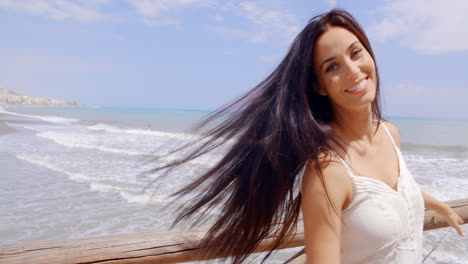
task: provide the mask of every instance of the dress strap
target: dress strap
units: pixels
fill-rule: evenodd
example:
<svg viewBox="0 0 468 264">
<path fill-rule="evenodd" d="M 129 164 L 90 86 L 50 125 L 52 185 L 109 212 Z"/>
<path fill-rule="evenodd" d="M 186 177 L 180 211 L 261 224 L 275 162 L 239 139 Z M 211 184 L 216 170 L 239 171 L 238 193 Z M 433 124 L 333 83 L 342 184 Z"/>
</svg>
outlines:
<svg viewBox="0 0 468 264">
<path fill-rule="evenodd" d="M 306 162 L 296 176 L 295 185 L 297 185 L 300 191 L 302 184 L 304 175 L 306 167 L 308 163 L 309 162 Z"/>
<path fill-rule="evenodd" d="M 394 140 L 392 135 L 387 127 L 384 122 L 380 121 L 379 121 L 382 126 L 386 132 L 395 149 L 397 152 L 398 154 L 398 148 Z"/>
<path fill-rule="evenodd" d="M 340 161 L 345 168 L 349 176 L 353 177 L 354 175 L 354 173 L 353 173 L 351 168 L 349 166 L 335 151 L 331 150 L 330 150 Z"/>
</svg>

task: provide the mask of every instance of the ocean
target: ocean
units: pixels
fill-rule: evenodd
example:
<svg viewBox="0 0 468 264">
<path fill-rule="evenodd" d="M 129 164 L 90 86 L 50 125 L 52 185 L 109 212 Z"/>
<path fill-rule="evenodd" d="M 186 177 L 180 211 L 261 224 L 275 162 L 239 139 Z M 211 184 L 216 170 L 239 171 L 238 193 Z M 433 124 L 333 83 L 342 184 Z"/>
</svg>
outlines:
<svg viewBox="0 0 468 264">
<path fill-rule="evenodd" d="M 0 135 L 0 243 L 10 243 L 22 241 L 58 239 L 168 229 L 176 213 L 175 209 L 186 201 L 176 201 L 173 206 L 166 208 L 169 195 L 186 184 L 221 157 L 222 151 L 211 153 L 177 170 L 166 180 L 159 182 L 157 188 L 146 188 L 157 176 L 140 173 L 156 165 L 147 162 L 156 156 L 164 156 L 176 145 L 185 143 L 197 136 L 187 132 L 191 125 L 210 112 L 204 111 L 172 110 L 126 108 L 56 107 L 2 107 L 0 113 L 9 114 L 0 118 L 8 125 L 16 129 L 16 133 Z M 449 121 L 400 118 L 389 118 L 400 130 L 402 153 L 411 172 L 423 191 L 441 200 L 468 199 L 468 121 Z M 468 239 L 459 237 L 453 229 L 428 258 L 424 263 L 468 263 Z M 424 257 L 446 233 L 448 229 L 424 231 Z M 267 263 L 280 263 L 300 249 L 279 250 Z M 468 225 L 463 225 L 463 231 L 468 235 Z M 258 256 L 251 263 L 261 260 Z"/>
</svg>

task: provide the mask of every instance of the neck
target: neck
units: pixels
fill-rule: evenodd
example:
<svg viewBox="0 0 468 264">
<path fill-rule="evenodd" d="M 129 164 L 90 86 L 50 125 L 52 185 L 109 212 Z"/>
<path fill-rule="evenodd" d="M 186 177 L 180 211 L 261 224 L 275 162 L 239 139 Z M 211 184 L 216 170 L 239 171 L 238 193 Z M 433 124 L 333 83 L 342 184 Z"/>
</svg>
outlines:
<svg viewBox="0 0 468 264">
<path fill-rule="evenodd" d="M 372 144 L 374 134 L 375 134 L 374 124 L 371 106 L 369 105 L 368 109 L 363 110 L 359 111 L 341 111 L 337 109 L 334 109 L 334 117 L 332 121 L 331 125 L 336 134 L 347 144 L 356 141 L 364 141 Z"/>
</svg>

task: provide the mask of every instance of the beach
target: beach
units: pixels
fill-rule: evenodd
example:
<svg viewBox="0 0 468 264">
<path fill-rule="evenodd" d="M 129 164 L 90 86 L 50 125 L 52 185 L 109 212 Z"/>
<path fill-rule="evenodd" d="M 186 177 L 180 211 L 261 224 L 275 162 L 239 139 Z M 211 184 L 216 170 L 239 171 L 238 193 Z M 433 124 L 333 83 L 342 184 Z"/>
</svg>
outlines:
<svg viewBox="0 0 468 264">
<path fill-rule="evenodd" d="M 0 135 L 5 134 L 16 132 L 14 131 L 16 130 L 6 125 L 2 122 L 0 122 Z"/>
<path fill-rule="evenodd" d="M 7 125 L 2 121 L 0 121 L 0 135 L 5 134 L 12 133 L 16 131 L 15 129 Z M 4 117 L 6 115 L 4 114 L 0 114 L 0 118 Z"/>
<path fill-rule="evenodd" d="M 37 123 L 37 121 L 29 120 L 24 120 L 16 118 L 14 115 L 4 114 L 6 113 L 0 113 L 0 135 L 5 134 L 13 133 L 17 130 L 11 126 L 7 125 L 6 122 L 12 124 L 30 124 Z"/>
<path fill-rule="evenodd" d="M 36 240 L 48 240 L 168 229 L 176 214 L 176 208 L 191 199 L 177 200 L 173 206 L 165 208 L 169 201 L 168 196 L 208 168 L 221 157 L 223 150 L 216 151 L 174 172 L 169 180 L 159 182 L 157 186 L 151 184 L 158 175 L 150 175 L 141 173 L 155 166 L 151 161 L 157 156 L 170 159 L 166 154 L 174 146 L 186 142 L 196 136 L 189 132 L 190 125 L 207 115 L 208 111 L 169 110 L 122 108 L 11 107 L 0 108 L 0 244 Z M 441 200 L 454 200 L 468 197 L 468 140 L 468 122 L 408 119 L 395 118 L 391 120 L 399 128 L 401 136 L 401 149 L 407 165 L 423 191 Z M 425 263 L 466 263 L 468 259 L 468 240 L 460 237 L 452 230 Z M 424 232 L 424 256 L 428 253 L 449 229 Z M 268 263 L 280 263 L 299 249 L 286 249 L 275 255 Z M 463 231 L 468 234 L 468 227 L 464 224 Z"/>
</svg>

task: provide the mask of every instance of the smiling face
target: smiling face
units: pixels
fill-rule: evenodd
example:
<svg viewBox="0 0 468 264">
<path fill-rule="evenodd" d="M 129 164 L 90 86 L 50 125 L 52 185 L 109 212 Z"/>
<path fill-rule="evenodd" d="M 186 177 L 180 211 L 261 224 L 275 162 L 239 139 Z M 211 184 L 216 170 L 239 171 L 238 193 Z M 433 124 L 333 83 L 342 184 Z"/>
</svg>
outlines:
<svg viewBox="0 0 468 264">
<path fill-rule="evenodd" d="M 327 95 L 332 105 L 334 111 L 347 110 L 354 110 L 371 109 L 371 104 L 374 100 L 376 95 L 376 73 L 374 60 L 355 35 L 343 27 L 332 26 L 317 39 L 314 50 L 314 69 L 316 73 L 317 81 L 318 93 Z"/>
</svg>

